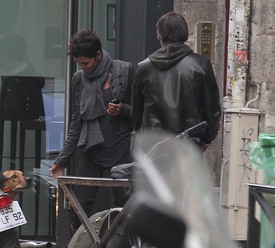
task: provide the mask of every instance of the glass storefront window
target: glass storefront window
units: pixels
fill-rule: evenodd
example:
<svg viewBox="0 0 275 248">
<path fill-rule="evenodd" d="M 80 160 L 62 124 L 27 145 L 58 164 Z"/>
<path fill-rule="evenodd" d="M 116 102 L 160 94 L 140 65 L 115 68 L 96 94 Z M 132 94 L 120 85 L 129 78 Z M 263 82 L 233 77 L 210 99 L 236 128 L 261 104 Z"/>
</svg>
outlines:
<svg viewBox="0 0 275 248">
<path fill-rule="evenodd" d="M 63 146 L 64 132 L 64 114 L 66 71 L 67 18 L 68 0 L 9 0 L 0 2 L 0 78 L 1 82 L 0 93 L 0 165 L 2 171 L 13 169 L 22 170 L 25 175 L 33 178 L 33 187 L 16 196 L 22 208 L 28 223 L 20 228 L 20 238 L 39 240 L 55 238 L 55 211 L 56 205 L 54 197 L 50 192 L 52 186 L 56 186 L 57 181 L 51 179 L 49 171 L 52 161 Z"/>
<path fill-rule="evenodd" d="M 116 58 L 115 49 L 115 39 L 116 41 L 115 33 L 116 29 L 115 31 L 116 23 L 115 25 L 116 18 L 115 13 L 116 15 L 116 0 L 94 0 L 92 20 L 93 26 L 93 31 L 97 33 L 99 36 L 102 42 L 102 48 L 109 52 L 112 57 L 112 58 Z"/>
<path fill-rule="evenodd" d="M 80 0 L 78 8 L 78 24 L 77 26 L 78 30 L 85 29 L 90 29 L 94 31 L 100 37 L 102 44 L 103 49 L 109 52 L 112 58 L 116 58 L 115 46 L 116 36 L 116 31 L 115 29 L 116 25 L 115 20 L 116 22 L 116 0 Z"/>
</svg>

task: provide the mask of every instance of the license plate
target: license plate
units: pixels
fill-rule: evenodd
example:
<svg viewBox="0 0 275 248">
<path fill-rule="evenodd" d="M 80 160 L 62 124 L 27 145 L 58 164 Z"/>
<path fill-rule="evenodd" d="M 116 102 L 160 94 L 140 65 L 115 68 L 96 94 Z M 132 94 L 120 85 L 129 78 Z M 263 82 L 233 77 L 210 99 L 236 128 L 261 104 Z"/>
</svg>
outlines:
<svg viewBox="0 0 275 248">
<path fill-rule="evenodd" d="M 2 208 L 0 208 L 0 232 L 19 226 L 27 223 L 26 219 L 17 201 L 13 201 L 13 203 L 6 207 Z"/>
</svg>

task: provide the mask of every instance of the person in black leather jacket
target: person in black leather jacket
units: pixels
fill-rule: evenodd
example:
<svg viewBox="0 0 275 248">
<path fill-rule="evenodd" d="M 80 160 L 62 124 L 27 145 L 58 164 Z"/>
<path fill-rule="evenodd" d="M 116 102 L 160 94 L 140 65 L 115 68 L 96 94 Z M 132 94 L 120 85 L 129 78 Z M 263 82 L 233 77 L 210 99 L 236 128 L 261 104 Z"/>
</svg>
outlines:
<svg viewBox="0 0 275 248">
<path fill-rule="evenodd" d="M 49 171 L 54 179 L 63 174 L 64 169 L 68 166 L 71 157 L 75 151 L 77 160 L 73 166 L 74 171 L 73 176 L 84 177 L 103 177 L 104 173 L 117 164 L 128 163 L 130 158 L 130 134 L 132 130 L 130 115 L 131 108 L 130 104 L 132 84 L 134 77 L 134 69 L 131 63 L 118 60 L 114 60 L 110 57 L 109 53 L 102 49 L 100 39 L 96 34 L 89 30 L 82 30 L 73 36 L 70 42 L 68 54 L 73 57 L 80 67 L 80 70 L 75 73 L 72 78 L 72 97 L 71 101 L 72 111 L 72 117 L 66 141 L 63 149 L 55 160 Z M 92 214 L 91 210 L 97 191 L 97 187 L 87 187 L 75 186 L 75 190 L 80 202 L 88 216 Z"/>
<path fill-rule="evenodd" d="M 183 16 L 173 12 L 169 12 L 161 17 L 157 23 L 157 36 L 162 47 L 156 51 L 143 61 L 138 64 L 136 75 L 133 87 L 132 100 L 132 114 L 134 129 L 137 131 L 147 129 L 158 131 L 162 130 L 169 131 L 177 134 L 203 121 L 207 121 L 209 125 L 206 129 L 198 133 L 196 136 L 200 141 L 201 146 L 206 147 L 210 142 L 216 138 L 220 125 L 221 109 L 219 91 L 211 64 L 209 60 L 202 56 L 193 52 L 189 46 L 185 44 L 188 38 L 188 27 L 186 21 Z"/>
</svg>

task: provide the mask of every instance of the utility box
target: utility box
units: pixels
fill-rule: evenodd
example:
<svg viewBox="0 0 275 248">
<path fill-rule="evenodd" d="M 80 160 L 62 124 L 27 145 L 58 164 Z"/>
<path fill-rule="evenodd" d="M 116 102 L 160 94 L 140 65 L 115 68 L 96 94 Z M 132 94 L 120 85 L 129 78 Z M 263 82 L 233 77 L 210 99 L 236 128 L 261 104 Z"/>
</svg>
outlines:
<svg viewBox="0 0 275 248">
<path fill-rule="evenodd" d="M 232 239 L 240 241 L 247 239 L 248 211 L 248 189 L 247 182 L 256 183 L 256 172 L 252 168 L 249 162 L 249 146 L 252 142 L 257 141 L 258 135 L 258 127 L 260 111 L 256 109 L 246 108 L 226 108 L 224 111 L 223 148 L 223 160 L 221 176 L 220 201 L 222 208 L 225 212 L 229 228 L 232 234 Z"/>
</svg>

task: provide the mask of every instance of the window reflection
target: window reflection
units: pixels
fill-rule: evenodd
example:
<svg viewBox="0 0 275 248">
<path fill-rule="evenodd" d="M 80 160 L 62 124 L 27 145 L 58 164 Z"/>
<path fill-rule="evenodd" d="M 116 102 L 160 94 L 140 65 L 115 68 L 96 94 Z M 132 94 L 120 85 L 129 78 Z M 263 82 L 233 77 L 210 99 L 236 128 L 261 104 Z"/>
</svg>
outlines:
<svg viewBox="0 0 275 248">
<path fill-rule="evenodd" d="M 26 175 L 35 178 L 33 188 L 17 197 L 28 223 L 20 228 L 20 238 L 32 240 L 55 240 L 55 201 L 49 191 L 58 183 L 50 178 L 48 169 L 56 155 L 63 146 L 64 128 L 64 111 L 66 63 L 67 25 L 67 18 L 66 13 L 68 1 L 64 0 L 27 0 L 11 0 L 7 1 L 0 1 L 0 112 L 0 164 L 1 170 L 16 169 L 22 170 Z"/>
</svg>

